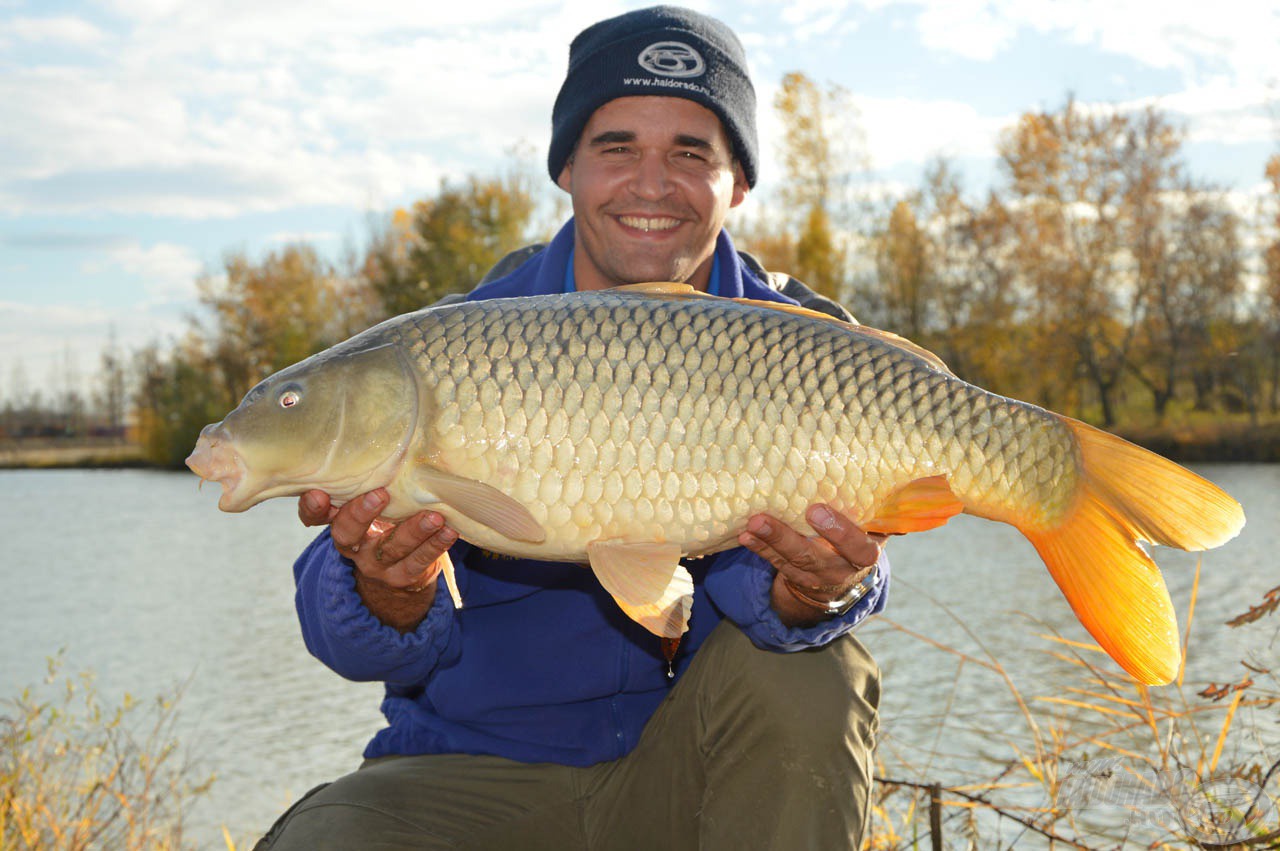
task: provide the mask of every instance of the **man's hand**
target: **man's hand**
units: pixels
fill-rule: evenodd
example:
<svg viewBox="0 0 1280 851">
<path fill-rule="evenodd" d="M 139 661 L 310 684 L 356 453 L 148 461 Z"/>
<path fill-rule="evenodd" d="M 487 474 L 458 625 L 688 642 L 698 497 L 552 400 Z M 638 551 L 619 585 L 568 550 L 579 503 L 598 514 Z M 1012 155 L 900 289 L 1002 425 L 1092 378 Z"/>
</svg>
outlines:
<svg viewBox="0 0 1280 851">
<path fill-rule="evenodd" d="M 332 506 L 326 492 L 315 490 L 305 493 L 299 500 L 298 516 L 306 526 L 331 525 L 331 538 L 338 552 L 355 563 L 356 588 L 371 612 L 386 624 L 406 633 L 417 627 L 434 601 L 436 578 L 445 563 L 447 550 L 457 539 L 456 531 L 446 526 L 443 517 L 436 512 L 424 511 L 394 525 L 377 517 L 390 501 L 386 489 L 379 488 L 338 507 Z"/>
<path fill-rule="evenodd" d="M 884 536 L 867 534 L 847 517 L 823 505 L 813 505 L 807 513 L 808 522 L 818 533 L 818 537 L 808 537 L 766 514 L 755 515 L 748 520 L 746 531 L 739 536 L 739 543 L 769 561 L 777 570 L 771 596 L 772 606 L 784 623 L 792 626 L 811 625 L 823 619 L 822 613 L 798 600 L 782 583 L 788 581 L 808 597 L 823 601 L 841 599 L 858 582 L 870 573 L 881 553 Z"/>
</svg>

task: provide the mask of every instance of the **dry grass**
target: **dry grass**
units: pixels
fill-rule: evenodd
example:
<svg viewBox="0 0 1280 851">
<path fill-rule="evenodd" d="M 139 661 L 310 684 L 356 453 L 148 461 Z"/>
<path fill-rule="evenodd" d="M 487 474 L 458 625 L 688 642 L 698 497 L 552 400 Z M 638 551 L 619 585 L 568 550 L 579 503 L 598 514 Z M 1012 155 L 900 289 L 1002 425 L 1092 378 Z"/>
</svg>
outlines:
<svg viewBox="0 0 1280 851">
<path fill-rule="evenodd" d="M 33 849 L 139 851 L 171 851 L 192 847 L 183 838 L 184 807 L 210 788 L 212 777 L 195 781 L 173 732 L 177 697 L 162 697 L 144 705 L 126 695 L 118 706 L 103 708 L 92 675 L 59 676 L 60 659 L 52 659 L 45 684 L 4 702 L 0 721 L 0 850 Z"/>
<path fill-rule="evenodd" d="M 881 746 L 870 838 L 863 847 L 880 851 L 938 848 L 961 849 L 1032 847 L 1104 849 L 1280 848 L 1280 815 L 1274 802 L 1280 791 L 1280 754 L 1267 755 L 1263 735 L 1274 738 L 1275 708 L 1280 702 L 1280 683 L 1275 672 L 1244 661 L 1245 675 L 1189 693 L 1181 673 L 1173 685 L 1153 690 L 1122 674 L 1097 646 L 1068 640 L 1038 625 L 1046 654 L 1067 673 L 1067 681 L 1051 694 L 1027 695 L 1000 661 L 988 653 L 970 655 L 895 624 L 889 625 L 955 660 L 957 685 L 966 668 L 980 667 L 1000 681 L 1007 692 L 1008 716 L 1020 721 L 983 730 L 996 751 L 970 763 L 971 780 L 937 788 L 929 779 L 953 709 L 948 703 L 933 751 L 923 759 L 905 757 L 902 751 Z M 1251 625 L 1276 611 L 1280 587 L 1230 625 Z M 1185 622 L 1189 639 L 1196 598 L 1194 590 Z M 943 834 L 935 845 L 930 829 L 930 815 Z"/>
<path fill-rule="evenodd" d="M 144 464 L 143 450 L 139 445 L 110 439 L 56 440 L 9 440 L 0 441 L 0 469 L 91 468 L 140 466 Z"/>
</svg>

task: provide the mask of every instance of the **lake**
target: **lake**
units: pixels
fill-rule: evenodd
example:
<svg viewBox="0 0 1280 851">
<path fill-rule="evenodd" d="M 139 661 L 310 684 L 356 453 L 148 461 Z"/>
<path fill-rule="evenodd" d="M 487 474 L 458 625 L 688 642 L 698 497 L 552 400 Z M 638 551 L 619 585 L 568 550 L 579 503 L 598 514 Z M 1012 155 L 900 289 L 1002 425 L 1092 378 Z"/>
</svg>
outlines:
<svg viewBox="0 0 1280 851">
<path fill-rule="evenodd" d="M 46 658 L 64 650 L 64 673 L 92 670 L 105 697 L 149 697 L 183 687 L 177 731 L 198 769 L 218 775 L 211 792 L 190 810 L 191 839 L 201 847 L 222 847 L 221 825 L 239 842 L 261 833 L 292 800 L 312 786 L 355 768 L 366 740 L 381 726 L 379 685 L 345 682 L 315 661 L 302 646 L 293 606 L 291 562 L 316 532 L 299 526 L 293 500 L 273 500 L 238 516 L 216 510 L 218 487 L 199 488 L 190 474 L 137 471 L 0 471 L 0 583 L 0 697 L 11 697 L 46 674 Z M 895 540 L 889 549 L 895 572 L 888 620 L 976 657 L 1000 659 L 1025 696 L 1058 694 L 1066 667 L 1045 652 L 1056 647 L 1039 635 L 1053 628 L 1071 640 L 1088 641 L 1029 544 L 1008 526 L 961 516 L 944 528 Z M 952 784 L 997 750 L 995 742 L 1023 724 L 1000 677 L 881 622 L 865 625 L 860 634 L 885 671 L 882 750 L 899 772 Z M 1198 465 L 1195 470 L 1223 487 L 1244 504 L 1249 523 L 1237 540 L 1203 555 L 1157 549 L 1183 628 L 1197 560 L 1203 562 L 1185 691 L 1191 697 L 1208 682 L 1236 681 L 1245 673 L 1238 659 L 1280 665 L 1275 616 L 1250 628 L 1230 629 L 1222 625 L 1279 583 L 1280 465 Z M 1032 709 L 1049 715 L 1053 705 L 1033 702 Z"/>
</svg>

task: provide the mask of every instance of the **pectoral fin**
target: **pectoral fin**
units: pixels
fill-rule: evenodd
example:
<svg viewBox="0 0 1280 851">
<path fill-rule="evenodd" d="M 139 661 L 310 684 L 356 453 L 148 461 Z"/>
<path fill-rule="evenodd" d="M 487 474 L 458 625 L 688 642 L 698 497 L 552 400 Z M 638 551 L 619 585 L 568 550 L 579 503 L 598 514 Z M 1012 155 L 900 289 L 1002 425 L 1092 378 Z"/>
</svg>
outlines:
<svg viewBox="0 0 1280 851">
<path fill-rule="evenodd" d="M 588 544 L 587 550 L 592 569 L 601 583 L 627 615 L 654 634 L 664 638 L 677 639 L 687 630 L 694 589 L 692 578 L 679 561 L 681 555 L 680 548 L 676 544 L 599 541 Z"/>
<path fill-rule="evenodd" d="M 862 524 L 864 531 L 882 534 L 903 534 L 931 529 L 945 524 L 950 518 L 963 511 L 964 506 L 951 490 L 945 476 L 937 475 L 914 480 L 893 492 L 872 519 Z"/>
<path fill-rule="evenodd" d="M 493 529 L 509 539 L 539 544 L 547 539 L 545 531 L 525 506 L 488 484 L 432 469 L 423 469 L 416 474 L 416 481 L 423 493 L 433 495 L 434 500 L 443 501 L 467 517 Z"/>
</svg>

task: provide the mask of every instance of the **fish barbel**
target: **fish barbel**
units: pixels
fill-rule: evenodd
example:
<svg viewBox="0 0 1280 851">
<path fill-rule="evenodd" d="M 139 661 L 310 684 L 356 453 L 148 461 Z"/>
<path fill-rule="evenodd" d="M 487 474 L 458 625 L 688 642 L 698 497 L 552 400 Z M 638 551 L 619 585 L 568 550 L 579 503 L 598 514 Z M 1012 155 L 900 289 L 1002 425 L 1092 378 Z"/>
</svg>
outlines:
<svg viewBox="0 0 1280 851">
<path fill-rule="evenodd" d="M 461 536 L 488 550 L 527 558 L 588 563 L 625 612 L 659 636 L 678 637 L 687 627 L 693 585 L 679 559 L 731 548 L 749 517 L 763 511 L 802 529 L 807 506 L 824 501 L 871 532 L 898 534 L 934 528 L 960 512 L 1013 524 L 1032 542 L 1084 627 L 1125 670 L 1144 683 L 1168 683 L 1179 669 L 1177 620 L 1162 575 L 1139 541 L 1195 550 L 1222 545 L 1244 526 L 1243 509 L 1219 488 L 1170 461 L 1076 420 L 978 388 L 955 377 L 934 355 L 897 336 L 786 305 L 715 298 L 676 284 L 645 284 L 599 292 L 480 301 L 430 308 L 392 319 L 261 381 L 223 421 L 206 427 L 187 463 L 201 477 L 222 483 L 221 509 L 238 512 L 268 498 L 323 488 L 337 504 L 382 485 L 391 495 L 384 517 L 401 519 L 427 507 L 439 511 Z M 455 603 L 461 604 L 450 566 L 445 572 Z"/>
</svg>

